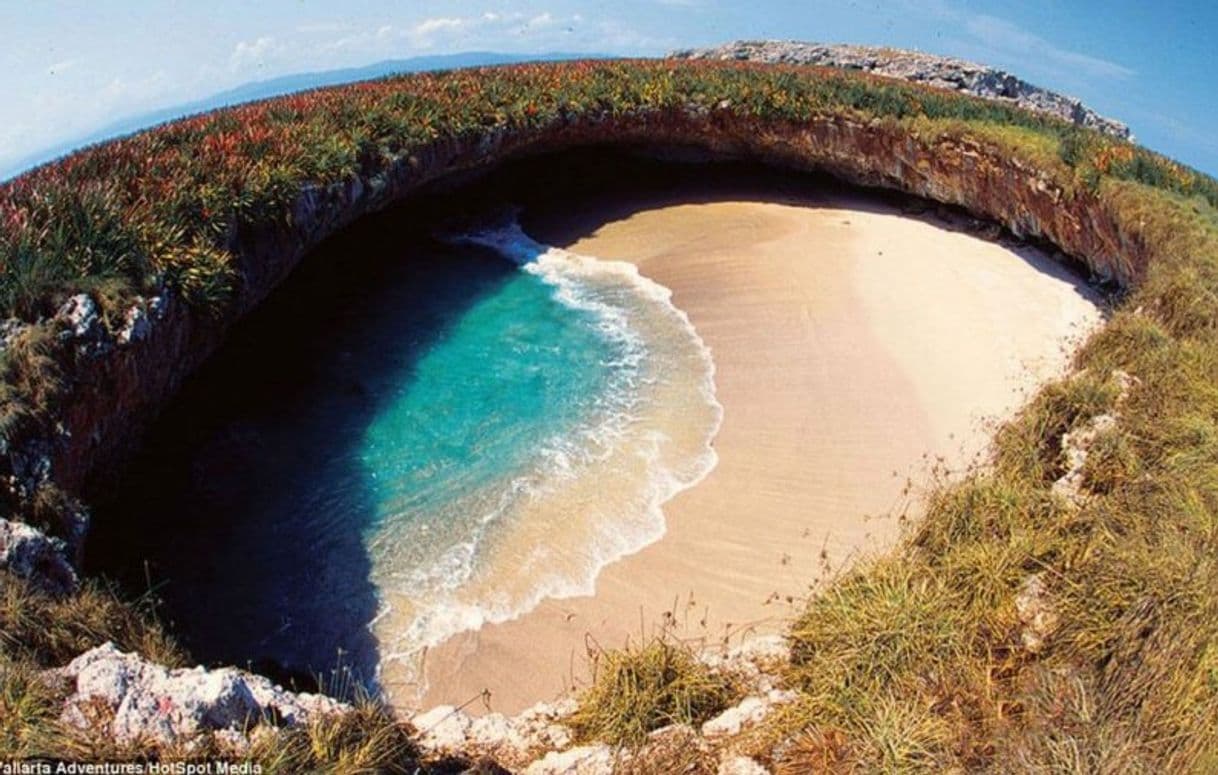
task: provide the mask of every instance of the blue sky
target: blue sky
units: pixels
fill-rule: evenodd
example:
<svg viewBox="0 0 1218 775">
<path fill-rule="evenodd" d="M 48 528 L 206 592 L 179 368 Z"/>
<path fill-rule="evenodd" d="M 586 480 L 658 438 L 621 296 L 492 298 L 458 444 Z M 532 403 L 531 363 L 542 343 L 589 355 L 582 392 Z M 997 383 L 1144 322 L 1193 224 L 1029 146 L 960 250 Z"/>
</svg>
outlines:
<svg viewBox="0 0 1218 775">
<path fill-rule="evenodd" d="M 1030 81 L 1080 97 L 1100 112 L 1130 123 L 1141 142 L 1210 173 L 1218 175 L 1218 43 L 1218 3 L 1018 0 L 1014 2 L 967 2 L 963 0 L 800 0 L 789 2 L 706 0 L 582 0 L 403 2 L 384 0 L 264 0 L 248 3 L 229 0 L 0 0 L 0 177 L 6 176 L 17 159 L 87 134 L 124 117 L 195 100 L 241 84 L 287 74 L 362 65 L 386 59 L 476 50 L 529 54 L 556 51 L 655 56 L 675 47 L 709 45 L 740 38 L 777 38 L 893 45 L 959 56 L 1007 68 Z"/>
</svg>

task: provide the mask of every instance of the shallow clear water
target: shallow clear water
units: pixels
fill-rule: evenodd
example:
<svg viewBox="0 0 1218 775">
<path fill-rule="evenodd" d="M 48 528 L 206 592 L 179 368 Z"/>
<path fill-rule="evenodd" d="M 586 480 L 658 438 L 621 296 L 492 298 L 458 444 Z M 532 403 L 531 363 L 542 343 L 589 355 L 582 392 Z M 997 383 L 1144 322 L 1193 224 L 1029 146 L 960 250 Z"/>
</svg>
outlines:
<svg viewBox="0 0 1218 775">
<path fill-rule="evenodd" d="M 254 662 L 316 673 L 343 662 L 403 702 L 420 690 L 419 662 L 425 649 L 460 631 L 521 614 L 545 597 L 587 593 L 602 565 L 663 535 L 659 503 L 705 474 L 715 461 L 708 442 L 719 422 L 708 353 L 666 292 L 625 264 L 591 260 L 538 246 L 517 232 L 472 246 L 431 249 L 432 259 L 389 264 L 356 283 L 334 274 L 313 279 L 310 293 L 282 298 L 266 314 L 272 319 L 236 341 L 187 393 L 136 469 L 138 477 L 100 520 L 92 552 L 128 569 L 142 563 L 195 656 L 213 662 Z M 520 268 L 487 252 L 486 245 L 525 263 Z"/>
</svg>

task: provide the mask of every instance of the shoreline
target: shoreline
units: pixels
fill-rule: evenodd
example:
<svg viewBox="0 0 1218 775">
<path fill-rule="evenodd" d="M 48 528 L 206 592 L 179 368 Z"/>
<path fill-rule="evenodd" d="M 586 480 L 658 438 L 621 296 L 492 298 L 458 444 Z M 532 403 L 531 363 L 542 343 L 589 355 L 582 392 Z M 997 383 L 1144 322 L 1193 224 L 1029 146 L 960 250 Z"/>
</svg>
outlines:
<svg viewBox="0 0 1218 775">
<path fill-rule="evenodd" d="M 712 351 L 724 419 L 714 443 L 720 463 L 701 483 L 662 504 L 667 528 L 661 540 L 600 570 L 594 596 L 547 600 L 520 618 L 457 635 L 429 652 L 424 666 L 428 687 L 420 706 L 459 705 L 489 689 L 488 710 L 513 713 L 587 682 L 587 658 L 598 649 L 635 643 L 660 630 L 705 645 L 736 643 L 749 635 L 778 633 L 817 584 L 859 556 L 891 547 L 903 517 L 917 506 L 907 493 L 937 466 L 960 471 L 984 451 L 991 434 L 986 423 L 1009 415 L 1040 382 L 1064 370 L 1072 347 L 1099 321 L 1099 313 L 1081 282 L 1038 250 L 990 242 L 859 194 L 819 191 L 776 201 L 724 201 L 657 207 L 647 200 L 600 209 L 616 215 L 597 225 L 594 205 L 587 223 L 572 224 L 561 205 L 534 213 L 529 229 L 535 237 L 581 254 L 633 262 L 648 277 L 667 287 Z M 565 245 L 560 239 L 574 231 L 588 234 Z M 926 348 L 927 342 L 953 342 L 952 348 Z"/>
</svg>

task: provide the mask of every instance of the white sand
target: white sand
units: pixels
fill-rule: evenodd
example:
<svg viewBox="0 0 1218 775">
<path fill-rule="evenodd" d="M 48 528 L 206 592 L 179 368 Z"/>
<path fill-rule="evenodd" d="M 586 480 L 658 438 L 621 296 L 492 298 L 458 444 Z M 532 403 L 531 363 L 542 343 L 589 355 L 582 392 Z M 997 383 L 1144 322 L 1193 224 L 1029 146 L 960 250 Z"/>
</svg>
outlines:
<svg viewBox="0 0 1218 775">
<path fill-rule="evenodd" d="M 512 713 L 585 680 L 587 645 L 620 646 L 669 622 L 680 636 L 715 641 L 782 629 L 828 565 L 836 570 L 853 557 L 890 546 L 900 530 L 895 515 L 911 509 L 906 481 L 925 482 L 930 462 L 938 458 L 957 470 L 984 451 L 994 421 L 1017 409 L 1036 385 L 1064 370 L 1069 352 L 1100 320 L 1094 301 L 1067 272 L 1033 249 L 1010 249 L 864 199 L 828 193 L 809 201 L 778 204 L 739 201 L 655 207 L 643 203 L 567 248 L 581 254 L 636 262 L 644 274 L 669 287 L 713 352 L 724 421 L 715 445 L 721 460 L 708 479 L 665 505 L 669 533 L 657 543 L 603 570 L 594 597 L 549 601 L 514 621 L 458 636 L 427 655 L 425 706 L 462 703 L 489 688 L 492 709 Z M 534 236 L 547 239 L 544 222 Z"/>
</svg>

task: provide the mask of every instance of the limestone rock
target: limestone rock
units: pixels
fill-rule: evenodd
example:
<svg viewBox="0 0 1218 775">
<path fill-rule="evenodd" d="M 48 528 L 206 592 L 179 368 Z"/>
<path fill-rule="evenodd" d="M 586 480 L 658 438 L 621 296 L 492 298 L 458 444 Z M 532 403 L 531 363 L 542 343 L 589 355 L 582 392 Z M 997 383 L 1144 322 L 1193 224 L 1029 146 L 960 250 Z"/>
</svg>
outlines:
<svg viewBox="0 0 1218 775">
<path fill-rule="evenodd" d="M 739 703 L 704 723 L 701 729 L 703 735 L 709 738 L 737 735 L 745 728 L 758 724 L 768 716 L 775 706 L 789 702 L 795 698 L 795 692 L 773 689 L 764 695 L 747 697 Z"/>
<path fill-rule="evenodd" d="M 474 745 L 493 750 L 506 747 L 514 751 L 526 751 L 536 743 L 526 739 L 522 724 L 517 723 L 515 719 L 509 719 L 500 713 L 492 713 L 473 720 L 468 730 L 468 738 Z"/>
<path fill-rule="evenodd" d="M 65 546 L 62 540 L 48 537 L 28 524 L 0 519 L 0 567 L 29 580 L 52 595 L 65 595 L 75 590 L 78 583 L 76 572 L 65 556 Z"/>
<path fill-rule="evenodd" d="M 410 721 L 419 733 L 421 745 L 434 751 L 449 753 L 461 750 L 465 747 L 472 727 L 472 720 L 466 713 L 452 706 L 441 705 L 413 717 Z"/>
<path fill-rule="evenodd" d="M 541 759 L 531 764 L 525 771 L 525 775 L 612 775 L 614 768 L 613 754 L 609 746 L 601 744 L 576 747 L 560 752 L 551 752 Z"/>
<path fill-rule="evenodd" d="M 1038 573 L 1027 578 L 1015 599 L 1015 604 L 1023 629 L 1021 633 L 1021 640 L 1025 648 L 1033 654 L 1041 652 L 1049 635 L 1056 629 L 1059 618 L 1053 606 L 1043 579 L 1043 575 Z"/>
<path fill-rule="evenodd" d="M 745 756 L 731 756 L 722 760 L 717 770 L 717 775 L 770 775 L 769 770 L 753 759 Z"/>
<path fill-rule="evenodd" d="M 572 698 L 552 703 L 539 703 L 515 716 L 508 717 L 500 713 L 492 713 L 479 717 L 472 717 L 460 709 L 448 705 L 435 707 L 411 717 L 411 723 L 419 733 L 418 743 L 424 748 L 439 754 L 467 753 L 472 750 L 489 754 L 505 762 L 525 764 L 545 752 L 563 750 L 572 744 L 572 731 L 560 721 L 575 712 L 576 704 Z"/>
<path fill-rule="evenodd" d="M 56 317 L 63 325 L 64 329 L 60 334 L 61 339 L 74 341 L 79 352 L 83 354 L 100 355 L 109 349 L 108 335 L 102 322 L 99 309 L 91 297 L 86 294 L 78 294 L 69 298 L 57 312 Z"/>
<path fill-rule="evenodd" d="M 671 58 L 752 61 L 771 63 L 812 65 L 864 71 L 877 75 L 915 82 L 937 88 L 1013 104 L 1021 108 L 1048 115 L 1122 139 L 1133 139 L 1128 127 L 1122 123 L 1099 115 L 1076 99 L 1030 84 L 1005 71 L 959 59 L 897 49 L 841 44 L 836 45 L 787 41 L 739 41 L 715 48 L 677 51 L 670 54 Z"/>
<path fill-rule="evenodd" d="M 6 351 L 11 344 L 28 326 L 25 322 L 17 318 L 8 318 L 0 322 L 0 352 Z"/>
<path fill-rule="evenodd" d="M 1140 384 L 1140 380 L 1122 370 L 1114 370 L 1110 375 L 1110 380 L 1118 387 L 1113 411 L 1096 415 L 1074 430 L 1063 434 L 1060 444 L 1065 465 L 1065 472 L 1052 484 L 1051 491 L 1068 503 L 1077 506 L 1087 497 L 1084 488 L 1084 472 L 1091 448 L 1099 437 L 1114 430 L 1118 425 L 1119 415 L 1116 410 L 1127 398 L 1131 391 Z"/>
<path fill-rule="evenodd" d="M 1073 431 L 1063 434 L 1061 441 L 1062 454 L 1065 460 L 1065 472 L 1052 484 L 1051 491 L 1068 502 L 1078 504 L 1086 497 L 1084 490 L 1084 471 L 1091 447 L 1099 437 L 1115 428 L 1117 419 L 1114 414 L 1101 414 L 1092 418 L 1081 427 Z"/>
<path fill-rule="evenodd" d="M 573 714 L 579 706 L 574 698 L 566 698 L 552 703 L 542 702 L 531 707 L 512 719 L 513 728 L 523 741 L 525 750 L 544 749 L 561 749 L 570 745 L 573 739 L 572 732 L 562 721 Z"/>
<path fill-rule="evenodd" d="M 232 668 L 209 670 L 203 668 L 171 669 L 118 649 L 113 643 L 106 643 L 82 654 L 65 667 L 51 672 L 56 677 L 70 683 L 71 691 L 61 715 L 62 722 L 86 729 L 101 726 L 119 743 L 145 739 L 167 745 L 190 740 L 205 732 L 225 731 L 224 744 L 235 749 L 241 746 L 232 733 L 243 733 L 256 725 L 293 726 L 304 724 L 314 717 L 350 710 L 349 706 L 324 696 L 284 691 L 266 678 Z"/>
<path fill-rule="evenodd" d="M 702 724 L 702 734 L 708 737 L 713 737 L 738 734 L 745 727 L 756 723 L 762 720 L 768 711 L 768 706 L 763 698 L 757 697 L 749 697 Z"/>
<path fill-rule="evenodd" d="M 731 657 L 757 663 L 777 661 L 784 662 L 788 659 L 790 651 L 790 645 L 784 635 L 770 635 L 748 639 L 729 653 Z"/>
<path fill-rule="evenodd" d="M 117 335 L 117 339 L 120 344 L 126 345 L 146 339 L 151 334 L 151 322 L 141 299 L 138 303 L 129 308 L 125 318 L 124 325 Z"/>
</svg>

